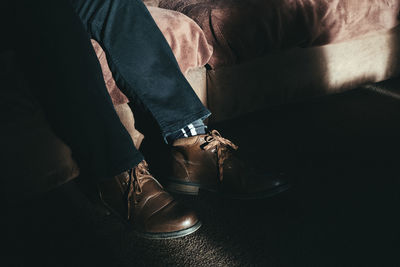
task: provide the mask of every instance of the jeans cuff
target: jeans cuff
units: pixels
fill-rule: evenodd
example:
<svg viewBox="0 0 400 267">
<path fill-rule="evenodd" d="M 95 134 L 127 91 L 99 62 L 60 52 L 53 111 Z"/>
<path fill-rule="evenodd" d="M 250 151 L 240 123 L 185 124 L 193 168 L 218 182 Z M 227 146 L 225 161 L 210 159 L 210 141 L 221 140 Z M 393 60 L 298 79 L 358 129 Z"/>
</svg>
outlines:
<svg viewBox="0 0 400 267">
<path fill-rule="evenodd" d="M 163 127 L 162 131 L 163 131 L 162 135 L 163 135 L 164 140 L 167 144 L 167 137 L 170 135 L 175 133 L 186 126 L 195 121 L 200 119 L 204 121 L 205 119 L 211 115 L 210 111 L 206 109 L 205 109 L 200 112 L 194 115 L 188 116 L 189 117 L 182 119 L 184 120 L 180 120 L 176 123 L 167 127 Z"/>
</svg>

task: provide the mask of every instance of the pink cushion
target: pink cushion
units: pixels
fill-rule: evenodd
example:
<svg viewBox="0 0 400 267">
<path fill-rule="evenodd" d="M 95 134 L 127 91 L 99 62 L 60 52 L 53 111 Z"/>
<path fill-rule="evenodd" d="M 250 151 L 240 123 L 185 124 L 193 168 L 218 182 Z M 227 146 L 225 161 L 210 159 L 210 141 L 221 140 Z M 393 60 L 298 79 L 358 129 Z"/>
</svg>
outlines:
<svg viewBox="0 0 400 267">
<path fill-rule="evenodd" d="M 203 66 L 208 62 L 212 54 L 212 48 L 207 42 L 205 35 L 199 26 L 190 18 L 178 12 L 154 7 L 147 7 L 170 46 L 176 58 L 182 72 L 185 73 L 192 68 Z M 96 41 L 92 39 L 92 43 L 101 65 L 105 82 L 114 104 L 121 104 L 126 103 L 129 101 L 124 94 L 118 88 L 112 76 L 112 74 L 108 66 L 104 51 Z"/>
</svg>

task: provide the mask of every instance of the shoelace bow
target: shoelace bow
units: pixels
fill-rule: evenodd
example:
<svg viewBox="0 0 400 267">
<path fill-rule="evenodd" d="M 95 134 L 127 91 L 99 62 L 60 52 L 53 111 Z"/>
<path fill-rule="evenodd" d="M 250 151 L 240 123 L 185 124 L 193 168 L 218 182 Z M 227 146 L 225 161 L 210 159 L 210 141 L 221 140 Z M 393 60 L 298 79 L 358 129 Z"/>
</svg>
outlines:
<svg viewBox="0 0 400 267">
<path fill-rule="evenodd" d="M 210 150 L 216 147 L 217 153 L 218 164 L 219 170 L 219 178 L 221 182 L 223 179 L 223 169 L 224 161 L 228 158 L 230 150 L 230 149 L 237 150 L 238 146 L 232 143 L 230 140 L 223 138 L 217 130 L 212 130 L 205 138 L 205 140 L 208 144 L 203 148 L 206 150 Z"/>
</svg>

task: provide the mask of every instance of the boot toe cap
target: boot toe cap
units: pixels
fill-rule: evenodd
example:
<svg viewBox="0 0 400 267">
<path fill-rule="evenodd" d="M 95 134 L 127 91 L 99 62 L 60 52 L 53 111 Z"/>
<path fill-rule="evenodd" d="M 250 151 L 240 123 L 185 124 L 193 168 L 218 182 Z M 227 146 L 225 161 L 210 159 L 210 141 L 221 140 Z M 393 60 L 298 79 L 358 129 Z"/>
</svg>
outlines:
<svg viewBox="0 0 400 267">
<path fill-rule="evenodd" d="M 168 233 L 185 231 L 199 224 L 199 220 L 195 212 L 184 207 L 176 201 L 173 201 L 167 205 L 147 219 L 144 228 L 145 232 L 150 233 Z"/>
</svg>

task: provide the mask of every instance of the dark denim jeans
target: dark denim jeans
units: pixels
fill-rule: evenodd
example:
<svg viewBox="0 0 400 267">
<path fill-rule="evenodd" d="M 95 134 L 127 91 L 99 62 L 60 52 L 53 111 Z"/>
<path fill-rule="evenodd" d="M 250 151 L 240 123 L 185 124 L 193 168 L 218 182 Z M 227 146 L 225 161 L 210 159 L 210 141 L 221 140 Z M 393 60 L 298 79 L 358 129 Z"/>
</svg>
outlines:
<svg viewBox="0 0 400 267">
<path fill-rule="evenodd" d="M 88 37 L 96 39 L 105 50 L 109 64 L 118 85 L 133 103 L 135 113 L 151 117 L 158 125 L 163 137 L 176 131 L 195 120 L 206 117 L 210 114 L 203 106 L 183 76 L 169 47 L 144 5 L 139 0 L 84 0 L 80 1 L 72 0 L 47 0 L 35 1 L 25 0 L 16 2 L 16 14 L 14 43 L 23 70 L 36 97 L 42 105 L 50 124 L 58 135 L 70 146 L 82 172 L 98 179 L 109 178 L 133 167 L 144 157 L 136 150 L 128 133 L 121 123 L 114 109 L 103 80 L 101 69 Z"/>
<path fill-rule="evenodd" d="M 202 104 L 184 77 L 168 44 L 145 6 L 141 0 L 69 0 L 83 23 L 91 38 L 95 39 L 102 47 L 106 54 L 108 63 L 118 86 L 133 103 L 133 107 L 137 106 L 145 108 L 154 117 L 160 128 L 164 137 L 180 129 L 197 119 L 207 117 L 210 113 Z"/>
</svg>

